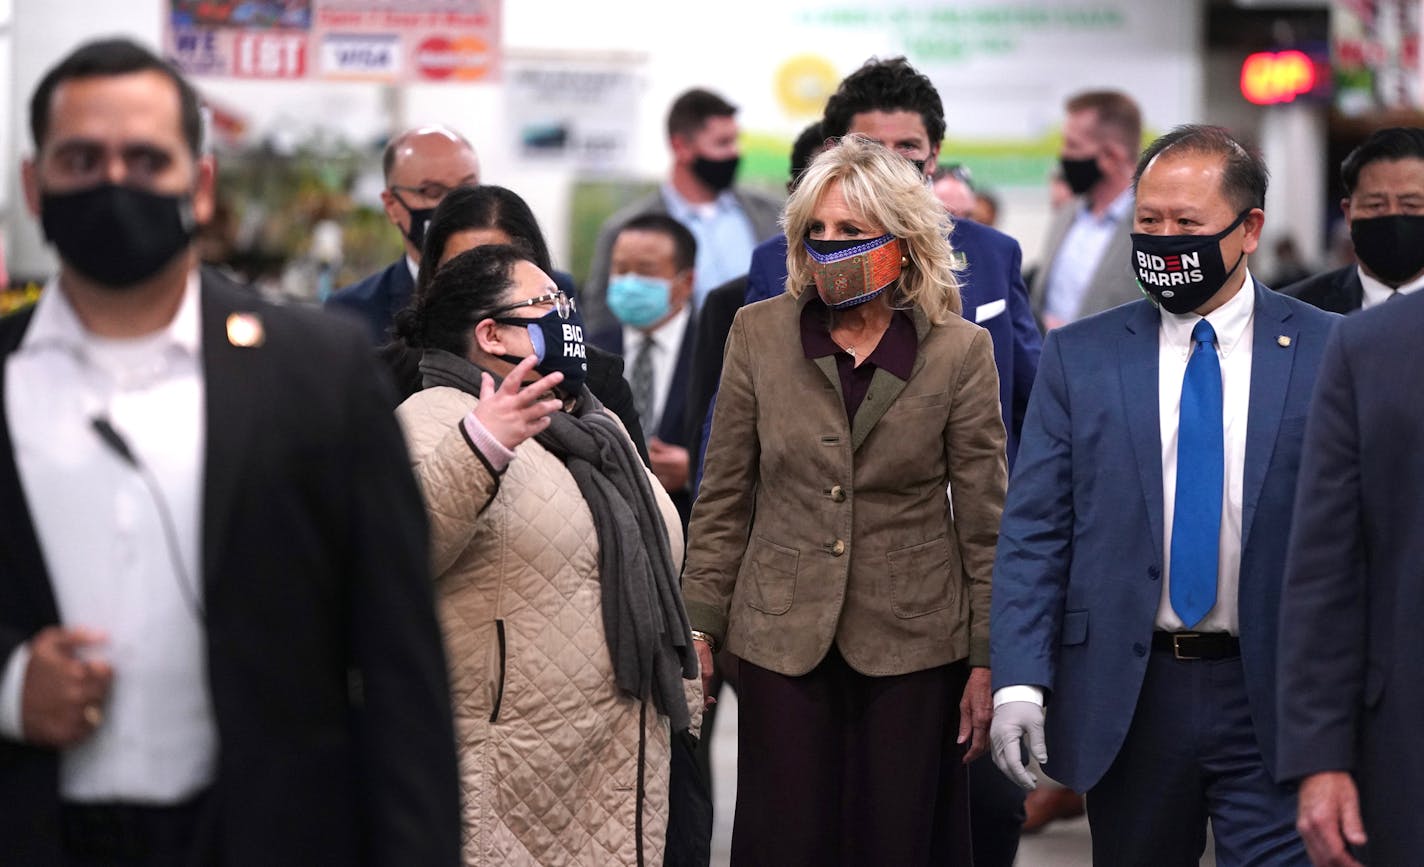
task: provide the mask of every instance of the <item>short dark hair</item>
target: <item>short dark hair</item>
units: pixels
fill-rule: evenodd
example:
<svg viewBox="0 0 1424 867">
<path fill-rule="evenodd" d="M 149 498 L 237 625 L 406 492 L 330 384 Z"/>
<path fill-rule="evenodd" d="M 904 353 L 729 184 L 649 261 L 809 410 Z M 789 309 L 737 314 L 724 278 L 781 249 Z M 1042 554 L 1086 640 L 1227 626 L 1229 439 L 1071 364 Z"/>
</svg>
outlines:
<svg viewBox="0 0 1424 867">
<path fill-rule="evenodd" d="M 553 266 L 547 244 L 534 215 L 527 203 L 517 194 L 506 188 L 494 185 L 459 187 L 447 194 L 435 209 L 426 230 L 420 269 L 415 294 L 420 295 L 429 284 L 452 235 L 470 229 L 497 229 L 510 237 L 512 243 L 543 271 L 552 275 Z"/>
<path fill-rule="evenodd" d="M 843 80 L 827 102 L 822 123 L 824 134 L 830 138 L 847 135 L 854 115 L 870 111 L 913 111 L 920 114 L 933 149 L 942 142 L 946 129 L 942 99 L 930 79 L 912 66 L 902 56 L 882 60 L 873 57 Z"/>
<path fill-rule="evenodd" d="M 51 105 L 55 90 L 66 81 L 97 77 L 112 77 L 150 71 L 160 73 L 174 84 L 179 98 L 182 133 L 194 157 L 200 156 L 203 148 L 203 124 L 199 98 L 195 90 L 175 68 L 142 46 L 130 40 L 117 38 L 88 42 L 75 49 L 47 72 L 36 87 L 31 99 L 29 111 L 31 132 L 37 149 L 42 148 L 49 130 Z"/>
<path fill-rule="evenodd" d="M 694 88 L 683 93 L 674 100 L 668 112 L 666 125 L 669 139 L 677 135 L 688 136 L 694 135 L 702 129 L 709 119 L 719 117 L 731 117 L 738 112 L 738 108 L 717 94 L 703 88 Z"/>
<path fill-rule="evenodd" d="M 485 245 L 462 253 L 435 269 L 423 292 L 395 316 L 395 335 L 410 347 L 418 349 L 438 349 L 463 357 L 468 355 L 472 328 L 481 321 L 494 315 L 506 303 L 514 283 L 513 270 L 518 261 L 532 261 L 526 252 L 510 245 Z"/>
<path fill-rule="evenodd" d="M 1375 131 L 1361 144 L 1350 152 L 1341 164 L 1341 178 L 1347 196 L 1351 195 L 1358 182 L 1360 172 L 1365 166 L 1378 161 L 1392 161 L 1404 159 L 1424 159 L 1424 129 L 1417 127 L 1392 127 Z"/>
<path fill-rule="evenodd" d="M 1221 192 L 1238 212 L 1256 208 L 1264 209 L 1269 173 L 1264 161 L 1257 152 L 1244 146 L 1223 127 L 1197 124 L 1180 125 L 1152 142 L 1143 152 L 1137 164 L 1133 179 L 1134 195 L 1144 172 L 1154 159 L 1170 150 L 1175 152 L 1217 156 L 1224 161 L 1224 169 L 1221 179 Z"/>
<path fill-rule="evenodd" d="M 1127 93 L 1114 90 L 1096 90 L 1083 92 L 1070 97 L 1065 104 L 1065 110 L 1069 113 L 1091 111 L 1095 113 L 1097 131 L 1099 135 L 1113 138 L 1126 147 L 1130 155 L 1135 155 L 1141 150 L 1142 123 L 1140 107 Z"/>
<path fill-rule="evenodd" d="M 789 188 L 793 188 L 813 158 L 825 145 L 822 123 L 817 121 L 805 127 L 800 133 L 793 144 L 790 157 Z"/>
<path fill-rule="evenodd" d="M 650 213 L 633 217 L 620 227 L 618 234 L 628 231 L 642 231 L 658 233 L 667 236 L 674 242 L 674 266 L 680 271 L 694 268 L 697 249 L 697 242 L 690 230 L 677 220 L 667 215 Z"/>
</svg>

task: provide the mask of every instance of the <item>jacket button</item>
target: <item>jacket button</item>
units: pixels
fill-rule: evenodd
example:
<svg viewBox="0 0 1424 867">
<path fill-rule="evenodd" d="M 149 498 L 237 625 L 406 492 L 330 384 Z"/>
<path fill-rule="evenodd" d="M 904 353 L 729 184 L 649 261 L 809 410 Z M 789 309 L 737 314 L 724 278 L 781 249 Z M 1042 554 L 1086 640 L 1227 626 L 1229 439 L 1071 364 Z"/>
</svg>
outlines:
<svg viewBox="0 0 1424 867">
<path fill-rule="evenodd" d="M 833 555 L 837 557 L 841 556 L 845 553 L 846 547 L 844 541 L 837 539 L 832 545 L 830 550 Z"/>
<path fill-rule="evenodd" d="M 837 503 L 842 502 L 846 499 L 844 488 L 839 485 L 834 485 L 829 492 L 831 499 Z"/>
<path fill-rule="evenodd" d="M 1133 644 L 1133 651 L 1136 656 L 1141 657 L 1145 655 L 1146 649 L 1142 643 L 1138 642 Z"/>
<path fill-rule="evenodd" d="M 1159 579 L 1161 574 L 1160 567 L 1154 565 L 1149 567 L 1148 574 L 1149 579 L 1155 581 Z"/>
</svg>

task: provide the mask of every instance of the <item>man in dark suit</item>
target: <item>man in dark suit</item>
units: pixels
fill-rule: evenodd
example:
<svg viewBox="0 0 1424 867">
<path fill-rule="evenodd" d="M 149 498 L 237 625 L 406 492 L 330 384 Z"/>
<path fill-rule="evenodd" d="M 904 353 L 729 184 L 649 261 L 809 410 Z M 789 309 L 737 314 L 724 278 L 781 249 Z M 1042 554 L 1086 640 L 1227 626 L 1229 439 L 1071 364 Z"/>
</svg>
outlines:
<svg viewBox="0 0 1424 867">
<path fill-rule="evenodd" d="M 1424 657 L 1424 633 L 1418 622 L 1424 603 L 1420 564 L 1424 561 L 1424 448 L 1424 295 L 1394 300 L 1340 323 L 1327 347 L 1306 430 L 1281 613 L 1280 768 L 1283 779 L 1300 779 L 1299 824 L 1316 865 L 1358 865 L 1345 844 L 1365 850 L 1370 865 L 1418 864 L 1424 848 L 1424 833 L 1416 809 L 1424 759 L 1418 735 L 1424 702 L 1417 662 Z"/>
<path fill-rule="evenodd" d="M 620 324 L 593 332 L 589 342 L 603 350 L 624 356 L 624 376 L 632 392 L 633 402 L 645 431 L 651 468 L 673 500 L 686 526 L 691 511 L 690 474 L 686 412 L 697 322 L 692 306 L 693 267 L 697 246 L 691 232 L 674 218 L 660 214 L 645 214 L 632 219 L 615 235 L 607 284 L 607 305 Z"/>
<path fill-rule="evenodd" d="M 991 640 L 996 712 L 991 730 L 995 763 L 1027 788 L 1035 784 L 1019 752 L 1024 741 L 1050 776 L 1087 796 L 1095 864 L 1197 865 L 1211 820 L 1219 864 L 1307 864 L 1295 826 L 1293 795 L 1276 774 L 1276 637 L 1283 574 L 1306 408 L 1334 316 L 1268 290 L 1249 275 L 1246 259 L 1259 245 L 1267 179 L 1265 165 L 1220 128 L 1187 125 L 1149 145 L 1136 168 L 1133 254 L 1138 280 L 1152 296 L 1053 330 L 1048 335 L 1002 524 L 995 566 Z"/>
<path fill-rule="evenodd" d="M 1424 129 L 1399 127 L 1377 130 L 1347 156 L 1340 169 L 1346 195 L 1340 203 L 1349 226 L 1358 263 L 1313 276 L 1286 287 L 1283 292 L 1331 312 L 1348 314 L 1377 305 L 1397 296 L 1411 294 L 1424 286 Z"/>
<path fill-rule="evenodd" d="M 429 584 L 424 511 L 381 378 L 360 331 L 313 311 L 271 305 L 198 269 L 191 235 L 214 211 L 214 164 L 202 151 L 197 94 L 173 69 L 133 42 L 114 40 L 83 45 L 44 76 L 30 104 L 36 156 L 22 168 L 26 201 L 59 253 L 60 270 L 33 309 L 0 321 L 0 609 L 0 832 L 6 865 L 349 864 L 459 864 L 460 822 L 453 733 L 443 652 Z"/>
<path fill-rule="evenodd" d="M 409 304 L 420 265 L 426 228 L 438 204 L 453 188 L 479 184 L 480 166 L 473 147 L 459 134 L 443 126 L 427 126 L 408 130 L 392 138 L 385 148 L 382 161 L 386 188 L 380 195 L 387 219 L 403 234 L 405 255 L 384 269 L 336 292 L 325 303 L 330 309 L 354 313 L 367 323 L 373 347 L 388 343 L 393 316 Z"/>
</svg>

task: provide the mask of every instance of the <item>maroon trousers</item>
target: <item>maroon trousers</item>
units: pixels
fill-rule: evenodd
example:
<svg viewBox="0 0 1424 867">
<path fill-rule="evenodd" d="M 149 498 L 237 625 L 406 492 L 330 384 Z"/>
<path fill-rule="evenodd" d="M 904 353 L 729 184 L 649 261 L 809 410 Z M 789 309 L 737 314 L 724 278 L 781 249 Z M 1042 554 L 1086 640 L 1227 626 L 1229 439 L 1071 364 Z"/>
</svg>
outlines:
<svg viewBox="0 0 1424 867">
<path fill-rule="evenodd" d="M 967 773 L 957 739 L 960 702 L 969 670 L 964 662 L 898 676 L 872 677 L 853 671 L 835 647 L 810 674 L 788 677 L 741 660 L 738 700 L 738 786 L 731 855 L 732 866 L 813 864 L 824 867 L 971 865 Z"/>
</svg>

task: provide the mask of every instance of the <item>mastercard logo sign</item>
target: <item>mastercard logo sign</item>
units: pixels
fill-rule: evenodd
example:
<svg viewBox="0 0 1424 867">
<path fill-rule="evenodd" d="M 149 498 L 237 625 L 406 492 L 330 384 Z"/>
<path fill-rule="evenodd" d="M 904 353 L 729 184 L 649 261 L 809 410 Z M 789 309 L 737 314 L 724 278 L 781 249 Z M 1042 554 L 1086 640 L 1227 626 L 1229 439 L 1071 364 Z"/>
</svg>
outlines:
<svg viewBox="0 0 1424 867">
<path fill-rule="evenodd" d="M 413 60 L 418 74 L 427 80 L 470 81 L 484 79 L 490 72 L 495 57 L 489 46 L 483 39 L 471 36 L 452 39 L 440 36 L 432 36 L 421 42 L 417 47 Z"/>
</svg>

